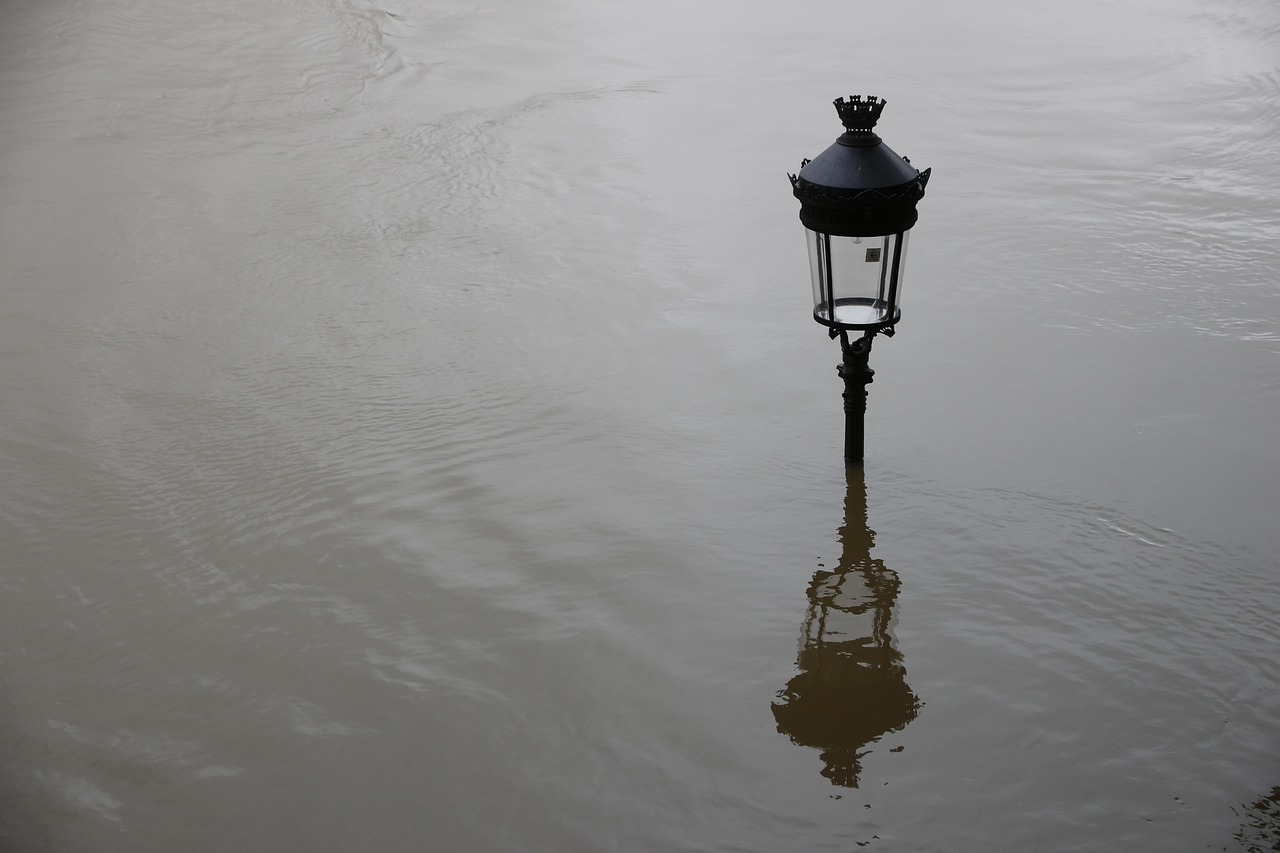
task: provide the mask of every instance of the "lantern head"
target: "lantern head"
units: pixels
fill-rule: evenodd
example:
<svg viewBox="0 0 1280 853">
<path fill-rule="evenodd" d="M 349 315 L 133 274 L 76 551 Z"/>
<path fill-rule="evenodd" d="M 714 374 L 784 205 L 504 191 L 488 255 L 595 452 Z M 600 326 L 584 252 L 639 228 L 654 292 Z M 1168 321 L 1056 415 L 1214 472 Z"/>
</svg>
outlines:
<svg viewBox="0 0 1280 853">
<path fill-rule="evenodd" d="M 805 160 L 798 175 L 789 175 L 795 197 L 801 202 L 800 219 L 806 228 L 814 299 L 814 319 L 836 332 L 846 330 L 892 333 L 892 327 L 901 318 L 900 301 L 909 231 L 918 219 L 916 204 L 923 196 L 931 170 L 919 171 L 885 145 L 874 130 L 886 102 L 874 96 L 851 96 L 833 101 L 846 132 L 814 160 Z"/>
</svg>

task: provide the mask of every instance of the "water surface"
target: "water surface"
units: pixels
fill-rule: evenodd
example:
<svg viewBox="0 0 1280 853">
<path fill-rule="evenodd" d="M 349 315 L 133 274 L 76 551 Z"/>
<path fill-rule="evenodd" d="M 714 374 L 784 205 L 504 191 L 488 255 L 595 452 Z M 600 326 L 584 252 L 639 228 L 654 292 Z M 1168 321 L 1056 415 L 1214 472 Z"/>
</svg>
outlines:
<svg viewBox="0 0 1280 853">
<path fill-rule="evenodd" d="M 161 4 L 11 0 L 0 7 L 0 276 L 0 838 L 6 850 L 893 850 L 897 851 L 1267 849 L 1265 817 L 1279 780 L 1280 434 L 1279 192 L 1280 10 L 1261 0 L 940 4 L 878 9 L 831 3 L 355 3 L 330 0 Z M 883 137 L 933 176 L 912 245 L 900 334 L 875 343 L 864 471 L 843 468 L 838 350 L 811 319 L 803 238 L 785 174 L 838 135 L 831 98 L 861 91 L 887 97 Z M 803 692 L 808 723 L 786 716 Z"/>
</svg>

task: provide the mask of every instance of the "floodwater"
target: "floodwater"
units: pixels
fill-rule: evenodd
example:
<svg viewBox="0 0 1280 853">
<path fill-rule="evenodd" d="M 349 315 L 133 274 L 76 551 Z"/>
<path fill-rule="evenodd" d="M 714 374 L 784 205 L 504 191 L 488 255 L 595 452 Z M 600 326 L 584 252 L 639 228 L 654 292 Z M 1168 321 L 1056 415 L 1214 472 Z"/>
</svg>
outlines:
<svg viewBox="0 0 1280 853">
<path fill-rule="evenodd" d="M 174 0 L 0 0 L 0 850 L 9 851 L 1138 851 L 1275 849 L 1280 781 L 1280 8 L 1273 0 L 1125 0 L 882 4 L 545 0 Z M 913 238 L 899 334 L 874 345 L 863 469 L 844 469 L 838 348 L 812 320 L 804 237 L 786 175 L 840 133 L 831 99 L 861 92 L 887 98 L 880 134 L 932 177 Z"/>
</svg>

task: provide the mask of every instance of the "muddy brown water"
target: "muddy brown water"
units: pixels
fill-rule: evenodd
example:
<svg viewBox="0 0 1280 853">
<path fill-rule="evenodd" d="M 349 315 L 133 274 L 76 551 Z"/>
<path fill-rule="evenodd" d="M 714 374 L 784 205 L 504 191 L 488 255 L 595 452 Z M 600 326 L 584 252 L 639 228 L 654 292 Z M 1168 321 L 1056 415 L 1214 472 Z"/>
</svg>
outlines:
<svg viewBox="0 0 1280 853">
<path fill-rule="evenodd" d="M 7 851 L 329 850 L 568 851 L 1063 851 L 1271 849 L 1280 765 L 1280 216 L 1280 8 L 1262 0 L 1133 0 L 1105 3 L 732 4 L 291 0 L 167 3 L 6 0 L 0 10 L 0 844 Z M 811 319 L 803 238 L 786 175 L 840 132 L 830 99 L 862 91 L 887 97 L 883 138 L 933 175 L 912 240 L 899 335 L 874 344 L 864 469 L 843 468 L 838 350 Z"/>
</svg>

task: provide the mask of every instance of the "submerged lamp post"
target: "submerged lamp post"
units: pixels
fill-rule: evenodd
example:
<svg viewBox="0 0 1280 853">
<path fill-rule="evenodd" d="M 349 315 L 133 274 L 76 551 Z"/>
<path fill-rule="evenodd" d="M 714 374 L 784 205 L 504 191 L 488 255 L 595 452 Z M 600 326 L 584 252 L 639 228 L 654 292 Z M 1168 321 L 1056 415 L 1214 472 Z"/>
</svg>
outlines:
<svg viewBox="0 0 1280 853">
<path fill-rule="evenodd" d="M 916 204 L 923 195 L 931 170 L 920 171 L 890 149 L 873 130 L 886 102 L 874 96 L 851 96 L 833 101 L 846 133 L 813 160 L 803 160 L 799 174 L 790 176 L 794 194 L 801 204 L 799 217 L 806 229 L 814 302 L 813 319 L 828 328 L 831 337 L 840 339 L 844 360 L 837 370 L 845 382 L 844 405 L 846 416 L 845 457 L 848 462 L 863 459 L 863 426 L 866 404 L 866 387 L 874 378 L 868 360 L 873 339 L 879 332 L 891 337 L 901 316 L 900 301 L 909 231 L 917 220 Z"/>
</svg>

